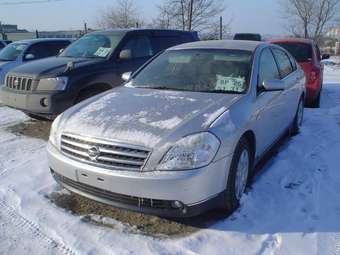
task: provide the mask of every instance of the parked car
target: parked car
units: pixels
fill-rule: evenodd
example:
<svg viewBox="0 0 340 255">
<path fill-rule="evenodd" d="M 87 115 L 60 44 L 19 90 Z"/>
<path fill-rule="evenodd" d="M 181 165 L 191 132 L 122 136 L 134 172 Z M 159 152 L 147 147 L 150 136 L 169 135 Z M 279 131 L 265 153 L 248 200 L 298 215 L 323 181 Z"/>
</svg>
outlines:
<svg viewBox="0 0 340 255">
<path fill-rule="evenodd" d="M 234 35 L 234 40 L 240 40 L 257 41 L 262 41 L 262 38 L 260 34 L 248 33 L 238 33 Z"/>
<path fill-rule="evenodd" d="M 318 46 L 313 40 L 307 39 L 284 39 L 282 40 L 275 40 L 271 42 L 284 48 L 291 53 L 300 65 L 305 72 L 306 80 L 306 105 L 312 107 L 318 108 L 320 105 L 320 101 L 322 89 L 323 79 L 323 74 L 324 68 L 321 60 L 329 58 L 329 55 L 325 54 L 322 57 Z"/>
<path fill-rule="evenodd" d="M 131 30 L 121 30 L 103 31 L 87 34 L 64 50 L 59 56 L 24 65 L 13 70 L 7 75 L 6 85 L 2 90 L 2 102 L 8 106 L 22 110 L 32 117 L 42 117 L 52 119 L 66 109 L 83 100 L 122 84 L 121 75 L 126 72 L 134 72 L 148 60 L 164 49 L 186 42 L 198 41 L 198 33 L 172 30 L 133 29 Z M 24 81 L 33 85 L 25 87 Z"/>
<path fill-rule="evenodd" d="M 8 45 L 0 52 L 0 85 L 4 84 L 7 73 L 12 69 L 23 64 L 31 61 L 58 55 L 60 50 L 67 47 L 72 41 L 68 39 L 32 39 L 30 40 L 24 40 L 15 42 Z"/>
<path fill-rule="evenodd" d="M 67 189 L 83 196 L 121 208 L 170 217 L 187 217 L 199 214 L 211 209 L 222 208 L 232 212 L 238 205 L 255 165 L 269 148 L 289 129 L 293 135 L 298 133 L 303 119 L 305 88 L 303 71 L 297 64 L 291 65 L 292 56 L 282 48 L 267 43 L 226 41 L 207 41 L 185 44 L 169 49 L 145 65 L 129 78 L 128 74 L 123 75 L 128 81 L 125 85 L 83 102 L 66 111 L 55 120 L 52 126 L 48 147 L 49 166 L 55 179 Z"/>
<path fill-rule="evenodd" d="M 9 44 L 13 42 L 12 41 L 6 40 L 0 40 L 0 51 Z"/>
</svg>

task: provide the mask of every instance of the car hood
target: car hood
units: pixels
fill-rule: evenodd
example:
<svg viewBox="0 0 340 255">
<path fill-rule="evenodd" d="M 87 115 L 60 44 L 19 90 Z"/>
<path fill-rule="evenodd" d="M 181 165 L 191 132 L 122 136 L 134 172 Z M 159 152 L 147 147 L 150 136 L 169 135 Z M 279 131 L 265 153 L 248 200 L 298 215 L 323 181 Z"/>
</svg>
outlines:
<svg viewBox="0 0 340 255">
<path fill-rule="evenodd" d="M 63 132 L 92 137 L 107 139 L 142 146 L 149 148 L 159 148 L 163 146 L 171 144 L 186 135 L 202 131 L 207 130 L 214 121 L 229 108 L 229 106 L 239 99 L 242 95 L 169 91 L 148 89 L 132 88 L 123 86 L 110 91 L 88 100 L 70 109 L 63 114 L 59 130 Z"/>
<path fill-rule="evenodd" d="M 17 61 L 0 61 L 0 85 L 4 83 L 5 77 L 8 71 L 9 71 L 19 65 L 21 64 Z"/>
<path fill-rule="evenodd" d="M 54 77 L 65 73 L 66 68 L 69 62 L 73 62 L 73 69 L 74 69 L 94 63 L 104 61 L 100 59 L 73 58 L 61 57 L 51 57 L 47 58 L 30 62 L 22 65 L 12 70 L 10 74 L 21 75 L 26 75 L 34 78 L 47 77 Z"/>
</svg>

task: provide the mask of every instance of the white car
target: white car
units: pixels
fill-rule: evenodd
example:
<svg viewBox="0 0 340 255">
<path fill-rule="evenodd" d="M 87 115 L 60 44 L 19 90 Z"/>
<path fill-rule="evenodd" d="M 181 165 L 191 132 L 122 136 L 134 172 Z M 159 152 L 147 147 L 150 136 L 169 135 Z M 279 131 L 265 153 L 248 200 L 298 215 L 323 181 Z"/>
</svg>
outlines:
<svg viewBox="0 0 340 255">
<path fill-rule="evenodd" d="M 130 210 L 170 217 L 187 217 L 196 215 L 212 209 L 222 208 L 230 212 L 237 208 L 255 165 L 268 149 L 288 130 L 293 134 L 297 134 L 303 121 L 304 101 L 304 73 L 289 53 L 278 46 L 260 42 L 232 41 L 207 41 L 185 44 L 169 49 L 145 65 L 133 75 L 125 74 L 126 84 L 75 106 L 57 118 L 53 124 L 48 145 L 49 164 L 52 174 L 59 183 L 71 191 L 92 199 Z"/>
</svg>

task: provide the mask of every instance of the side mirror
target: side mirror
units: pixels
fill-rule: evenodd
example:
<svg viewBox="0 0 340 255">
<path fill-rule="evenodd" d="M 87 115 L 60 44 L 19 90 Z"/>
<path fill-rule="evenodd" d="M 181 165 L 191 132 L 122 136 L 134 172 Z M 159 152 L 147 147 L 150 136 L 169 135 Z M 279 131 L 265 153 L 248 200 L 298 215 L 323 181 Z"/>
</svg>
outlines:
<svg viewBox="0 0 340 255">
<path fill-rule="evenodd" d="M 128 60 L 132 58 L 132 51 L 130 50 L 122 50 L 119 55 L 119 59 L 122 60 Z"/>
<path fill-rule="evenodd" d="M 323 54 L 322 56 L 322 60 L 326 60 L 330 58 L 330 55 L 328 54 Z"/>
<path fill-rule="evenodd" d="M 35 59 L 35 55 L 33 54 L 28 54 L 26 55 L 25 56 L 25 60 L 31 60 Z"/>
<path fill-rule="evenodd" d="M 123 73 L 121 79 L 122 77 L 122 80 L 126 82 L 130 80 L 132 75 L 132 72 L 125 72 L 127 73 Z"/>
<path fill-rule="evenodd" d="M 280 91 L 285 90 L 286 86 L 285 83 L 281 80 L 267 80 L 269 81 L 264 81 L 262 85 L 265 91 Z"/>
</svg>

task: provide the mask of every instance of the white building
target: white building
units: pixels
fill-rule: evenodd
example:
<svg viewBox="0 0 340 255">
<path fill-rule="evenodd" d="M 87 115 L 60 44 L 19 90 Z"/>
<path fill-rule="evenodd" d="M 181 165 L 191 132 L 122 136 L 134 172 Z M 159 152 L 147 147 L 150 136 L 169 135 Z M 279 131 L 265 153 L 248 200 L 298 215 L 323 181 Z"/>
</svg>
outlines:
<svg viewBox="0 0 340 255">
<path fill-rule="evenodd" d="M 340 39 L 340 27 L 336 27 L 334 28 L 333 28 L 326 33 L 327 36 L 334 39 Z"/>
</svg>

